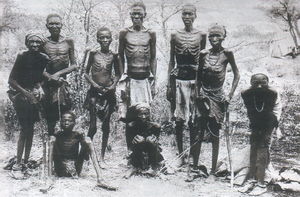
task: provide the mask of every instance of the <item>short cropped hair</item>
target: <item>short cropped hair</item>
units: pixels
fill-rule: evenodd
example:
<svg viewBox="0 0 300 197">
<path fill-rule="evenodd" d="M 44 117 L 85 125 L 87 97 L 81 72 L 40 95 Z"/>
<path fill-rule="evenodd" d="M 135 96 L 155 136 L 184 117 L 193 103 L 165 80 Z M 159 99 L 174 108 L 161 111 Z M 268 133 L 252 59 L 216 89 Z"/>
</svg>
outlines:
<svg viewBox="0 0 300 197">
<path fill-rule="evenodd" d="M 186 8 L 191 8 L 194 13 L 196 13 L 196 6 L 195 6 L 192 4 L 188 3 L 184 5 L 183 4 L 182 11 Z"/>
<path fill-rule="evenodd" d="M 100 32 L 107 31 L 111 33 L 111 30 L 109 28 L 105 27 L 102 27 L 98 29 L 97 32 L 97 38 L 100 34 Z"/>
<path fill-rule="evenodd" d="M 71 112 L 73 111 L 65 111 L 67 112 L 63 113 L 62 117 L 67 114 L 71 115 L 72 117 L 72 119 L 75 123 L 76 117 L 75 113 Z"/>
<path fill-rule="evenodd" d="M 140 2 L 136 2 L 131 5 L 130 8 L 137 7 L 142 7 L 146 13 L 146 8 L 145 4 L 141 1 Z"/>
<path fill-rule="evenodd" d="M 268 83 L 269 81 L 269 77 L 266 75 L 262 73 L 255 73 L 257 74 L 253 74 L 251 77 L 250 82 L 252 84 L 255 78 L 256 77 L 260 76 L 266 79 Z"/>
<path fill-rule="evenodd" d="M 62 20 L 62 17 L 59 15 L 55 13 L 53 14 L 49 14 L 46 19 L 47 24 L 49 20 L 49 19 L 53 17 L 57 17 L 61 19 L 59 20 Z"/>
</svg>

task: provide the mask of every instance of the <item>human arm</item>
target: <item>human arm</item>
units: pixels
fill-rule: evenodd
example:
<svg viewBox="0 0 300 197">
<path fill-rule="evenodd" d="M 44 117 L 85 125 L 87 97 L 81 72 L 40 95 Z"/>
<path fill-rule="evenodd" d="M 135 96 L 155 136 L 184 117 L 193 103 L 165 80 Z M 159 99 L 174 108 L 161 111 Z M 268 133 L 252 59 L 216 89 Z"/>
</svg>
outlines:
<svg viewBox="0 0 300 197">
<path fill-rule="evenodd" d="M 168 73 L 167 80 L 167 98 L 169 101 L 172 100 L 172 93 L 171 84 L 171 80 L 170 76 L 171 72 L 175 66 L 175 39 L 174 41 L 175 34 L 171 34 L 170 47 L 170 59 L 168 67 L 168 71 L 167 75 Z"/>
<path fill-rule="evenodd" d="M 156 82 L 156 72 L 157 68 L 156 51 L 156 33 L 154 32 L 150 32 L 151 39 L 150 42 L 150 66 L 151 72 L 153 75 L 154 79 L 155 80 L 151 81 L 151 92 L 153 96 L 156 94 L 156 89 L 155 91 L 156 85 L 155 86 Z"/>
<path fill-rule="evenodd" d="M 277 97 L 274 108 L 273 107 L 273 112 L 276 117 L 278 122 L 279 122 L 281 116 L 282 110 L 282 106 L 280 93 L 278 91 L 277 96 Z"/>
<path fill-rule="evenodd" d="M 151 135 L 150 135 L 146 137 L 146 141 L 152 143 L 156 143 L 154 144 L 158 143 L 159 137 L 161 130 L 161 129 L 160 125 L 156 124 L 154 124 L 151 128 Z"/>
<path fill-rule="evenodd" d="M 227 51 L 225 52 L 232 69 L 234 77 L 233 80 L 231 89 L 228 95 L 228 97 L 227 101 L 229 102 L 232 98 L 237 87 L 238 83 L 240 79 L 240 76 L 238 68 L 236 64 L 234 56 L 232 51 Z"/>
<path fill-rule="evenodd" d="M 114 54 L 113 64 L 114 68 L 115 76 L 113 82 L 113 84 L 108 88 L 111 89 L 115 89 L 120 78 L 122 73 L 123 73 L 123 66 L 121 65 L 122 63 L 120 58 L 118 54 Z"/>
<path fill-rule="evenodd" d="M 126 70 L 124 70 L 125 62 L 125 53 L 124 55 L 125 47 L 125 36 L 127 32 L 126 30 L 122 30 L 121 32 L 120 30 L 119 39 L 119 45 L 118 52 L 120 60 L 120 65 L 118 66 L 122 67 L 119 69 L 122 70 L 121 74 L 124 74 L 122 73 Z"/>
<path fill-rule="evenodd" d="M 200 50 L 201 50 L 205 49 L 206 45 L 206 34 L 201 34 L 200 48 Z"/>
</svg>

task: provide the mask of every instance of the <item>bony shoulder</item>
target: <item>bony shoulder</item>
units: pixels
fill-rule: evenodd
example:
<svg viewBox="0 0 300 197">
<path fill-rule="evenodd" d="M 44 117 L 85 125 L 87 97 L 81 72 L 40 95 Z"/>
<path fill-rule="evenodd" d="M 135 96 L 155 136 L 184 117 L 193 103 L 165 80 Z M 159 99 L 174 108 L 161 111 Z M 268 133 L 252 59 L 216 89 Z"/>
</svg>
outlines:
<svg viewBox="0 0 300 197">
<path fill-rule="evenodd" d="M 209 50 L 208 49 L 204 49 L 199 52 L 202 54 L 208 54 L 209 52 Z"/>
<path fill-rule="evenodd" d="M 224 48 L 223 50 L 225 54 L 233 54 L 232 50 L 228 49 L 229 48 Z"/>
<path fill-rule="evenodd" d="M 46 54 L 42 52 L 40 52 L 40 55 L 47 60 L 50 60 L 49 56 Z"/>
<path fill-rule="evenodd" d="M 151 127 L 156 129 L 160 129 L 161 127 L 161 125 L 157 123 L 153 122 L 151 122 Z"/>
</svg>

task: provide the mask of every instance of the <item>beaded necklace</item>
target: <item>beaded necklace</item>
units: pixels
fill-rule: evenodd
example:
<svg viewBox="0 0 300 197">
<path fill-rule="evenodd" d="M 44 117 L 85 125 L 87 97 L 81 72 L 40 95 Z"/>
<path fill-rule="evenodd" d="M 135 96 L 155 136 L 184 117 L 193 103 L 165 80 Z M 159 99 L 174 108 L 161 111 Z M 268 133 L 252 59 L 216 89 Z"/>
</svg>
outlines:
<svg viewBox="0 0 300 197">
<path fill-rule="evenodd" d="M 260 113 L 261 112 L 264 110 L 264 104 L 265 104 L 263 101 L 261 108 L 262 109 L 258 109 L 255 95 L 254 97 L 254 104 L 256 111 Z"/>
</svg>

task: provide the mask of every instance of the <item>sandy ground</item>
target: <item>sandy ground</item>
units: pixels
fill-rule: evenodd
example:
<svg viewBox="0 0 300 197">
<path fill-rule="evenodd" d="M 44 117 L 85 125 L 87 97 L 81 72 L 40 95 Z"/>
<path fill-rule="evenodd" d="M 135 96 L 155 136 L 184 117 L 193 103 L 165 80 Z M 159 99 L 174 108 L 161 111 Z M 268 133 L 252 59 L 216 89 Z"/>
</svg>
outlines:
<svg viewBox="0 0 300 197">
<path fill-rule="evenodd" d="M 53 177 L 46 180 L 41 177 L 41 169 L 37 169 L 31 172 L 32 174 L 27 180 L 15 180 L 8 174 L 11 172 L 3 170 L 6 161 L 16 153 L 16 141 L 5 141 L 1 140 L 0 149 L 0 179 L 2 182 L 0 189 L 0 196 L 66 196 L 115 196 L 132 197 L 143 196 L 150 197 L 154 196 L 179 197 L 214 196 L 246 196 L 236 191 L 236 189 L 231 189 L 228 181 L 225 181 L 220 178 L 200 178 L 196 179 L 192 182 L 185 182 L 187 175 L 186 168 L 171 175 L 165 175 L 161 174 L 159 177 L 151 178 L 143 176 L 134 176 L 127 180 L 123 178 L 127 170 L 126 149 L 125 142 L 121 141 L 123 140 L 111 142 L 112 150 L 106 154 L 106 166 L 111 166 L 102 170 L 104 179 L 112 185 L 118 187 L 118 191 L 108 191 L 95 187 L 96 183 L 96 175 L 91 162 L 85 162 L 83 172 L 80 178 L 59 178 Z M 173 160 L 176 155 L 175 147 L 170 146 L 170 137 L 164 135 L 161 140 L 163 143 L 163 155 L 167 161 Z M 32 159 L 37 159 L 41 157 L 42 153 L 41 141 L 38 136 L 35 136 L 35 143 L 32 150 Z M 210 153 L 211 147 L 207 144 L 203 144 L 201 160 L 206 166 L 210 166 Z M 220 157 L 226 155 L 224 141 L 220 148 Z M 46 189 L 51 187 L 47 193 L 43 194 L 39 189 Z M 96 136 L 95 144 L 99 143 L 99 137 Z M 266 197 L 274 195 L 270 193 L 262 195 Z M 99 152 L 98 146 L 96 144 L 97 152 Z"/>
</svg>

